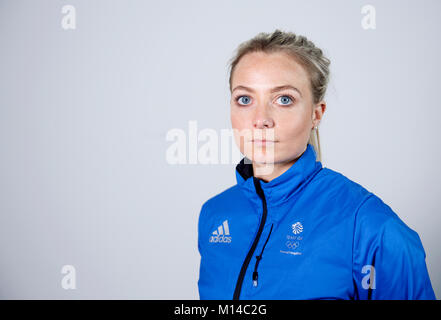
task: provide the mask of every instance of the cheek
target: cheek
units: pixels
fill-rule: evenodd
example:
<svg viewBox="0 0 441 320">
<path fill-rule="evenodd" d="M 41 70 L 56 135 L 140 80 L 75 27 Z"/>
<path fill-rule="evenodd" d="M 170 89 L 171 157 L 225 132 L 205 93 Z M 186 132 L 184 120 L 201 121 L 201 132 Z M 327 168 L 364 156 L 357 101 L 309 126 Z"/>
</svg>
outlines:
<svg viewBox="0 0 441 320">
<path fill-rule="evenodd" d="M 294 138 L 301 136 L 308 133 L 308 129 L 311 125 L 309 119 L 309 115 L 305 112 L 303 113 L 294 115 L 291 117 L 285 117 L 279 120 L 279 132 L 280 136 L 288 140 Z"/>
<path fill-rule="evenodd" d="M 232 128 L 235 129 L 241 130 L 247 127 L 247 118 L 238 112 L 231 111 L 231 120 Z"/>
<path fill-rule="evenodd" d="M 239 149 L 241 153 L 245 154 L 249 157 L 251 157 L 252 152 L 250 151 L 252 147 L 250 142 L 249 142 L 252 138 L 252 127 L 249 115 L 245 113 L 241 112 L 235 112 L 231 111 L 231 121 L 233 133 L 234 140 Z"/>
</svg>

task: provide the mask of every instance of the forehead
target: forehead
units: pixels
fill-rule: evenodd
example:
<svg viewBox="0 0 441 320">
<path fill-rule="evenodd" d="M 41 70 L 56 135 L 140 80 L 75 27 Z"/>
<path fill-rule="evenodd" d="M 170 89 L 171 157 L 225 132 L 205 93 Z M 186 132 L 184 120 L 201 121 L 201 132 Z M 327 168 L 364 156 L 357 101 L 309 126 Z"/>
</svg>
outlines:
<svg viewBox="0 0 441 320">
<path fill-rule="evenodd" d="M 309 78 L 307 73 L 303 66 L 298 63 L 293 57 L 283 52 L 270 53 L 258 52 L 254 52 L 244 55 L 236 66 L 232 79 L 233 88 L 237 85 L 243 85 L 263 90 L 271 88 L 278 85 L 290 84 L 304 91 L 308 88 Z"/>
</svg>

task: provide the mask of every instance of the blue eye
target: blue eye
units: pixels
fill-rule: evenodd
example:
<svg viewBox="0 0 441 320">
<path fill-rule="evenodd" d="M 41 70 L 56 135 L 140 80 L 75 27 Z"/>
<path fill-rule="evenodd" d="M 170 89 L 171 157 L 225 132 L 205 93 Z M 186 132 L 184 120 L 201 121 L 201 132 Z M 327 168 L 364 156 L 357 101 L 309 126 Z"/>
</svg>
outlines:
<svg viewBox="0 0 441 320">
<path fill-rule="evenodd" d="M 277 100 L 282 99 L 282 101 L 277 103 L 283 106 L 287 106 L 293 103 L 294 102 L 294 98 L 292 96 L 288 95 L 282 95 L 284 96 L 280 96 Z M 235 97 L 236 102 L 240 105 L 243 106 L 249 105 L 251 101 L 251 99 L 249 96 L 245 95 L 243 95 Z"/>
<path fill-rule="evenodd" d="M 282 101 L 281 105 L 285 105 L 285 106 L 290 104 L 292 103 L 294 99 L 291 96 L 285 95 L 282 96 L 277 99 L 281 99 L 282 97 Z"/>
<path fill-rule="evenodd" d="M 245 105 L 249 104 L 246 102 L 250 102 L 250 98 L 249 97 L 245 95 L 246 96 L 240 96 L 236 98 L 235 98 L 238 103 L 241 99 L 243 103 L 244 101 L 245 103 L 243 104 L 239 103 L 239 105 Z M 245 99 L 242 99 L 243 98 Z"/>
</svg>

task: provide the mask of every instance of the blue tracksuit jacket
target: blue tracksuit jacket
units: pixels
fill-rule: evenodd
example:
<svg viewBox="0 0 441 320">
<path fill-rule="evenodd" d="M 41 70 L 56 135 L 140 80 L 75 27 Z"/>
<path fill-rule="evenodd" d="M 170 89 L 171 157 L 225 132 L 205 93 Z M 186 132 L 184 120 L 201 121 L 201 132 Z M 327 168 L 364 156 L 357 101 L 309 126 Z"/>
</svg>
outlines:
<svg viewBox="0 0 441 320">
<path fill-rule="evenodd" d="M 316 158 L 315 149 L 309 143 L 304 153 L 286 172 L 268 183 L 254 177 L 251 164 L 245 164 L 243 158 L 236 168 L 237 184 L 206 201 L 201 208 L 198 225 L 198 246 L 201 257 L 198 286 L 201 299 L 435 299 L 425 261 L 426 255 L 418 234 L 407 226 L 380 198 L 336 171 L 324 167 Z"/>
</svg>

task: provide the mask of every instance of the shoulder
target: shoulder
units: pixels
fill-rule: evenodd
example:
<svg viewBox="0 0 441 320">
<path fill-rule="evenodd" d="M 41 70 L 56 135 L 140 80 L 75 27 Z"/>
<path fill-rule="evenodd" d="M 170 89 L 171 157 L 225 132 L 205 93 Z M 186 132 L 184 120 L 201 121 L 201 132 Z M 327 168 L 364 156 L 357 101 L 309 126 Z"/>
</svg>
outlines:
<svg viewBox="0 0 441 320">
<path fill-rule="evenodd" d="M 312 188 L 311 188 L 315 193 L 326 196 L 328 205 L 332 205 L 347 209 L 353 214 L 361 204 L 365 200 L 373 194 L 360 184 L 350 179 L 350 178 L 339 172 L 326 167 L 323 167 L 311 182 Z"/>
<path fill-rule="evenodd" d="M 379 250 L 388 256 L 398 258 L 404 254 L 420 255 L 424 258 L 425 252 L 418 233 L 407 225 L 390 206 L 385 203 L 376 194 L 370 194 L 360 205 L 356 213 L 355 221 L 354 238 L 355 252 L 357 252 L 357 247 L 362 251 L 370 250 L 375 251 Z"/>
<path fill-rule="evenodd" d="M 394 212 L 390 206 L 383 202 L 383 200 L 376 195 L 371 192 L 360 204 L 357 210 L 356 215 L 356 220 L 358 225 L 365 225 L 366 227 L 378 229 L 378 227 L 385 225 L 387 223 L 400 223 L 401 221 L 397 214 Z"/>
<path fill-rule="evenodd" d="M 208 199 L 203 203 L 202 208 L 208 209 L 215 208 L 216 208 L 225 204 L 228 203 L 235 198 L 237 198 L 240 191 L 238 185 L 234 185 L 232 186 L 227 188 L 219 193 L 218 193 L 214 195 Z"/>
<path fill-rule="evenodd" d="M 220 211 L 230 210 L 232 206 L 237 206 L 238 202 L 242 199 L 238 185 L 234 185 L 227 188 L 221 192 L 212 196 L 203 203 L 200 211 L 199 220 L 203 220 L 207 218 L 216 214 L 216 212 L 222 212 Z"/>
<path fill-rule="evenodd" d="M 331 185 L 337 188 L 342 188 L 354 191 L 355 192 L 360 192 L 365 194 L 370 192 L 360 184 L 353 180 L 348 177 L 342 173 L 334 170 L 324 166 L 315 179 L 327 185 Z"/>
<path fill-rule="evenodd" d="M 391 237 L 408 234 L 411 239 L 417 236 L 416 232 L 407 226 L 400 218 L 396 212 L 377 195 L 364 187 L 360 184 L 352 180 L 343 174 L 334 170 L 324 167 L 321 171 L 317 178 L 317 184 L 331 191 L 335 196 L 333 201 L 337 201 L 341 204 L 352 204 L 355 232 L 362 234 L 366 239 L 370 236 L 378 235 L 381 233 L 385 236 Z"/>
</svg>

